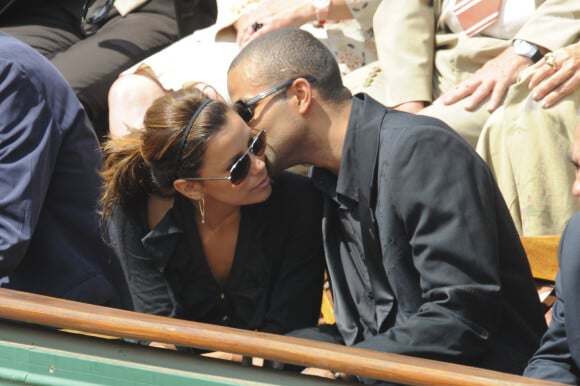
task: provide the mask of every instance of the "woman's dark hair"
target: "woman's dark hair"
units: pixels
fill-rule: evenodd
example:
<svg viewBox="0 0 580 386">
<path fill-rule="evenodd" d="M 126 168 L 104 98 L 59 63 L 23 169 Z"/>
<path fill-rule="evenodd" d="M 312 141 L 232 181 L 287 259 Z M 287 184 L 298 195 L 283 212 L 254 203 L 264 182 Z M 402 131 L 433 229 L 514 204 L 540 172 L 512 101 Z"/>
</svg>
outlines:
<svg viewBox="0 0 580 386">
<path fill-rule="evenodd" d="M 111 216 L 114 206 L 118 204 L 125 205 L 137 196 L 154 193 L 163 195 L 174 194 L 173 183 L 176 179 L 183 177 L 198 177 L 208 140 L 225 125 L 229 108 L 225 103 L 213 100 L 207 103 L 208 97 L 194 86 L 169 93 L 155 100 L 146 112 L 144 120 L 144 130 L 133 130 L 126 136 L 112 138 L 104 143 L 104 169 L 102 173 L 104 180 L 104 190 L 101 199 L 101 207 L 104 216 Z"/>
</svg>

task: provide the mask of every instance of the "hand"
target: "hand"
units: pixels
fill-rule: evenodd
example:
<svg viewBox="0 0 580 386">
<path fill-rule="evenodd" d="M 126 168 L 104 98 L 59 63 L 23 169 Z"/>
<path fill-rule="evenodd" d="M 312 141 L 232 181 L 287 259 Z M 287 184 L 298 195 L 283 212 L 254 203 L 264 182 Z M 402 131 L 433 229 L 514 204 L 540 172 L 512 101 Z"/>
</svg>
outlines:
<svg viewBox="0 0 580 386">
<path fill-rule="evenodd" d="M 242 362 L 243 357 L 242 356 L 242 355 L 223 352 L 217 351 L 213 352 L 209 352 L 200 355 L 207 357 L 238 362 Z"/>
<path fill-rule="evenodd" d="M 173 344 L 164 343 L 158 342 L 150 342 L 149 345 L 150 347 L 154 347 L 172 350 L 177 350 L 176 346 Z"/>
<path fill-rule="evenodd" d="M 417 114 L 421 110 L 425 107 L 425 103 L 422 101 L 412 101 L 410 102 L 406 102 L 398 105 L 393 108 L 400 111 Z"/>
<path fill-rule="evenodd" d="M 512 47 L 509 47 L 496 57 L 487 62 L 468 79 L 442 95 L 433 104 L 442 104 L 449 105 L 467 97 L 464 107 L 466 111 L 473 111 L 488 97 L 490 98 L 487 108 L 488 112 L 492 112 L 500 106 L 507 92 L 508 88 L 516 82 L 519 74 L 521 71 L 532 64 L 531 59 L 519 55 L 514 52 Z"/>
<path fill-rule="evenodd" d="M 330 371 L 325 369 L 313 368 L 305 368 L 300 374 L 307 375 L 315 376 L 332 379 L 337 379 L 334 373 Z"/>
<path fill-rule="evenodd" d="M 555 62 L 555 68 L 551 67 L 544 58 L 533 66 L 534 72 L 528 85 L 532 95 L 535 100 L 540 101 L 543 108 L 547 108 L 552 106 L 562 98 L 572 93 L 580 87 L 580 41 L 576 43 L 554 51 L 552 54 Z"/>
<path fill-rule="evenodd" d="M 339 379 L 343 381 L 353 382 L 357 382 L 357 378 L 355 376 L 347 374 L 333 372 L 329 370 L 317 368 L 305 368 L 300 374 L 307 375 L 316 376 L 324 378 L 335 379 Z"/>
<path fill-rule="evenodd" d="M 262 35 L 270 31 L 286 27 L 299 27 L 308 22 L 315 19 L 314 10 L 309 1 L 305 0 L 298 0 L 291 2 L 283 0 L 263 0 L 257 7 L 253 8 L 251 12 L 240 15 L 240 18 L 233 24 L 237 31 L 237 43 L 241 48 L 257 37 Z M 258 23 L 259 28 L 254 27 L 254 23 Z"/>
</svg>

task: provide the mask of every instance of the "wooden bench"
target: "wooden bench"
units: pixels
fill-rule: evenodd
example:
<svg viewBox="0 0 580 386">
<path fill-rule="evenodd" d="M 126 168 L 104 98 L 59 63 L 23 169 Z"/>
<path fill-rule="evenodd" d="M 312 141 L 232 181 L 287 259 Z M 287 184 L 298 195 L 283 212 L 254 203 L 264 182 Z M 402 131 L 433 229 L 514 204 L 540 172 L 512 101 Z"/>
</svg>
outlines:
<svg viewBox="0 0 580 386">
<path fill-rule="evenodd" d="M 558 268 L 558 250 L 560 238 L 561 237 L 549 235 L 547 236 L 525 236 L 520 238 L 525 250 L 532 270 L 532 274 L 535 279 L 553 282 L 555 281 Z"/>
<path fill-rule="evenodd" d="M 545 312 L 546 322 L 549 324 L 551 320 L 551 308 L 555 300 L 554 286 L 558 269 L 558 251 L 560 236 L 548 235 L 546 236 L 527 236 L 521 237 L 521 242 L 525 249 L 533 276 L 535 280 L 539 298 L 545 307 Z"/>
<path fill-rule="evenodd" d="M 327 369 L 360 376 L 412 385 L 525 385 L 540 384 L 537 380 L 503 373 L 443 362 L 312 341 L 303 339 L 224 327 L 126 311 L 85 304 L 33 294 L 4 289 L 0 289 L 0 318 L 56 328 L 73 330 L 93 334 L 160 342 L 215 351 L 224 351 L 245 356 L 261 358 L 308 367 Z M 150 348 L 154 354 L 158 349 Z M 22 357 L 13 360 L 23 361 Z"/>
</svg>

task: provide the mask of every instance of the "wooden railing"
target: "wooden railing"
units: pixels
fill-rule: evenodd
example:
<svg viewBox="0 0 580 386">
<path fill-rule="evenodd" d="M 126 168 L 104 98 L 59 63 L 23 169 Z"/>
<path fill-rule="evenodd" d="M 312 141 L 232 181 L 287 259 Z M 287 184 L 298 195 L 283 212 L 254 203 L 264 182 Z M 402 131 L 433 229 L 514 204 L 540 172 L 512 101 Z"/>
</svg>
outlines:
<svg viewBox="0 0 580 386">
<path fill-rule="evenodd" d="M 33 294 L 4 289 L 0 289 L 0 318 L 102 335 L 151 341 L 232 353 L 309 367 L 328 369 L 354 375 L 411 385 L 517 385 L 552 384 L 528 378 L 449 363 L 349 347 L 265 333 L 230 328 L 126 311 L 80 303 Z"/>
</svg>

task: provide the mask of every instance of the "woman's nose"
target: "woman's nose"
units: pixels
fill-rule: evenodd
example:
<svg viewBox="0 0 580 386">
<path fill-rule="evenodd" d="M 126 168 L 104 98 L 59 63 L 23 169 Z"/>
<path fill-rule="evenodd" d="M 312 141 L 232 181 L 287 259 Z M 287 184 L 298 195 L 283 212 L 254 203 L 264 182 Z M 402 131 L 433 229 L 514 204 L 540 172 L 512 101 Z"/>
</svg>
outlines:
<svg viewBox="0 0 580 386">
<path fill-rule="evenodd" d="M 256 155 L 250 153 L 251 161 L 251 170 L 252 174 L 257 174 L 261 173 L 266 166 L 264 155 L 260 156 L 256 156 Z"/>
</svg>

